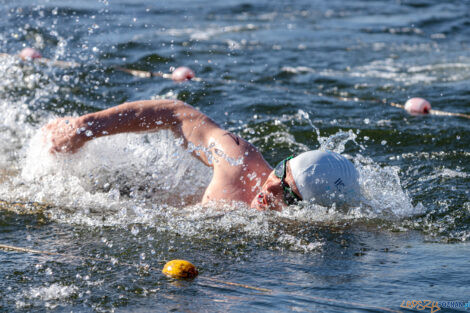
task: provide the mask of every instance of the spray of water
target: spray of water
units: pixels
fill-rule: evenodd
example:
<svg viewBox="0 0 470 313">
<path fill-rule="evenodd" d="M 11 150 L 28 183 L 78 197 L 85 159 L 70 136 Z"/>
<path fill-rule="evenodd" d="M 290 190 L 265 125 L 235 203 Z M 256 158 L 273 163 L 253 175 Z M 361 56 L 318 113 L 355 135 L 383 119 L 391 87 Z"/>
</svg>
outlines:
<svg viewBox="0 0 470 313">
<path fill-rule="evenodd" d="M 40 127 L 55 117 L 48 110 L 41 107 L 43 93 L 50 94 L 59 87 L 51 80 L 46 77 L 32 73 L 32 93 L 27 103 L 8 98 L 0 102 L 6 117 L 2 122 L 0 139 L 3 143 L 0 160 L 3 169 L 13 169 L 4 174 L 0 188 L 0 200 L 27 202 L 34 201 L 49 205 L 47 214 L 51 219 L 65 223 L 75 223 L 94 226 L 106 226 L 129 227 L 131 233 L 136 229 L 133 225 L 144 225 L 162 231 L 196 237 L 211 238 L 218 233 L 230 234 L 236 231 L 243 242 L 255 241 L 267 244 L 273 248 L 289 249 L 299 251 L 314 251 L 321 248 L 322 242 L 300 229 L 315 229 L 312 223 L 337 223 L 346 220 L 368 219 L 372 218 L 393 219 L 416 214 L 420 208 L 412 206 L 410 198 L 402 189 L 397 168 L 381 166 L 360 154 L 350 158 L 358 167 L 363 200 L 360 205 L 346 211 L 331 207 L 324 207 L 311 203 L 291 207 L 281 212 L 257 212 L 240 203 L 217 203 L 203 207 L 198 204 L 211 177 L 211 170 L 192 157 L 189 152 L 199 147 L 182 148 L 181 141 L 168 131 L 145 134 L 125 134 L 94 139 L 74 155 L 50 155 L 48 146 L 44 142 Z M 356 142 L 357 135 L 353 131 L 340 132 L 324 138 L 305 111 L 300 110 L 296 117 L 308 122 L 315 133 L 321 149 L 327 149 L 342 153 L 349 142 L 363 151 L 363 147 Z M 6 66 L 14 72 L 20 71 L 24 75 L 11 75 L 13 81 L 3 87 L 10 91 L 12 84 L 24 85 L 25 69 L 21 69 L 21 65 L 12 61 Z M 282 131 L 276 138 L 283 138 L 305 152 L 309 147 L 299 143 L 287 132 Z M 280 226 L 279 219 L 286 219 L 292 226 L 286 230 Z M 235 165 L 241 160 L 227 160 Z M 35 84 L 43 84 L 40 91 Z M 172 93 L 163 97 L 175 97 Z"/>
<path fill-rule="evenodd" d="M 370 158 L 358 153 L 354 157 L 348 156 L 355 165 L 358 170 L 360 176 L 359 181 L 361 188 L 361 204 L 357 207 L 350 208 L 344 218 L 369 218 L 398 219 L 424 213 L 424 207 L 420 204 L 413 206 L 410 197 L 403 189 L 400 178 L 400 168 L 392 166 L 381 166 L 375 162 Z M 327 137 L 321 136 L 320 130 L 313 123 L 306 112 L 299 110 L 298 115 L 307 121 L 317 135 L 317 139 L 320 145 L 318 149 L 323 150 L 330 150 L 339 153 L 344 153 L 347 142 L 352 142 L 354 146 L 358 147 L 360 151 L 364 151 L 365 147 L 356 141 L 357 135 L 351 130 L 346 132 L 340 131 Z M 338 211 L 331 208 L 328 210 L 315 208 L 322 213 L 322 219 L 333 219 L 342 218 Z M 331 216 L 325 213 L 330 212 Z"/>
</svg>

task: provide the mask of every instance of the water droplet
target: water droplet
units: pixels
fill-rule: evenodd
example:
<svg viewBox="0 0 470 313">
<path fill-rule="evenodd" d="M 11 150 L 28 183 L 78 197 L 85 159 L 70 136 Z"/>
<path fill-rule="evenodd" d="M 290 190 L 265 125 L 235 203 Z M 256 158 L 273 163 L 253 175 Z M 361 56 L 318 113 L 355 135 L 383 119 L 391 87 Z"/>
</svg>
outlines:
<svg viewBox="0 0 470 313">
<path fill-rule="evenodd" d="M 132 226 L 131 231 L 131 232 L 135 237 L 139 232 L 139 228 L 136 226 Z"/>
</svg>

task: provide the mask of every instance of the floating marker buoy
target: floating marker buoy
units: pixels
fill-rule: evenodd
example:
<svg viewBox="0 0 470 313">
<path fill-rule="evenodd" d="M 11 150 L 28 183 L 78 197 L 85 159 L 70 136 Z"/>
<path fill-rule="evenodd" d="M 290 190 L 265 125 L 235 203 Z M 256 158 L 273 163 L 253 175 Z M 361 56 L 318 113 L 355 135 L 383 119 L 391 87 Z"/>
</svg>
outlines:
<svg viewBox="0 0 470 313">
<path fill-rule="evenodd" d="M 430 103 L 426 100 L 425 99 L 416 97 L 417 98 L 412 98 L 408 100 L 405 104 L 404 109 L 408 112 L 412 114 L 427 114 L 431 112 L 431 107 Z"/>
<path fill-rule="evenodd" d="M 162 273 L 173 278 L 182 279 L 189 279 L 194 278 L 198 275 L 198 271 L 195 266 L 191 263 L 185 260 L 173 260 L 166 263 L 163 268 Z"/>
<path fill-rule="evenodd" d="M 38 59 L 42 57 L 42 56 L 39 51 L 29 47 L 26 47 L 28 48 L 24 48 L 19 54 L 19 57 L 23 60 L 29 60 Z"/>
<path fill-rule="evenodd" d="M 195 74 L 193 70 L 187 67 L 183 66 L 175 69 L 172 73 L 171 77 L 174 81 L 179 82 L 185 81 L 186 80 L 190 80 L 195 77 Z"/>
</svg>

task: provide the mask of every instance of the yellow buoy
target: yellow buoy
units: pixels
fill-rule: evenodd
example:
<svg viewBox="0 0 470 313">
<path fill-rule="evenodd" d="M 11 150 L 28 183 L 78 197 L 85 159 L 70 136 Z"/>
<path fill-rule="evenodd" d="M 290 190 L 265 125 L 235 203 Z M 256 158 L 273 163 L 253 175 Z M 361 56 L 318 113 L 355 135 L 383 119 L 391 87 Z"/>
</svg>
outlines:
<svg viewBox="0 0 470 313">
<path fill-rule="evenodd" d="M 173 278 L 182 279 L 188 279 L 196 277 L 198 275 L 198 271 L 195 266 L 191 263 L 185 260 L 173 260 L 168 262 L 164 265 L 162 272 L 162 273 Z"/>
</svg>

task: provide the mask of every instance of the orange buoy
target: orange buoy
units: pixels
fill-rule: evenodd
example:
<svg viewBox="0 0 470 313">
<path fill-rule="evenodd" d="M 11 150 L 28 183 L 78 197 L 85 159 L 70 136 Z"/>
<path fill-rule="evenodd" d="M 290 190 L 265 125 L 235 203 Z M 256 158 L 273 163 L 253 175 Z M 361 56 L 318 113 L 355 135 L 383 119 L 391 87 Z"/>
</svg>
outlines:
<svg viewBox="0 0 470 313">
<path fill-rule="evenodd" d="M 194 278 L 198 275 L 198 271 L 195 266 L 191 263 L 185 260 L 173 260 L 166 263 L 163 268 L 162 273 L 170 277 L 180 279 L 190 279 Z"/>
</svg>

